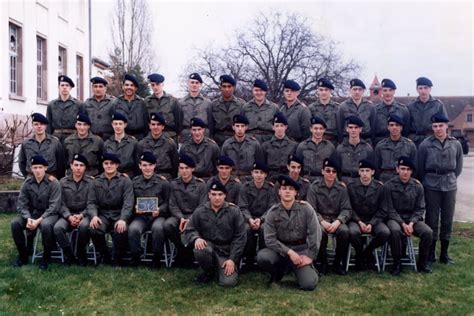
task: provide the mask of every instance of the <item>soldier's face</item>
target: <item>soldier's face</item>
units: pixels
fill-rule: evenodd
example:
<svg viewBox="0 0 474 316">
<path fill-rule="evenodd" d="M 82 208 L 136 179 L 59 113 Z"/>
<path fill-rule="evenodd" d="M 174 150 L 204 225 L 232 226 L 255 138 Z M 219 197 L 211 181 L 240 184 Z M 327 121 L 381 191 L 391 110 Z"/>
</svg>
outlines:
<svg viewBox="0 0 474 316">
<path fill-rule="evenodd" d="M 234 94 L 235 88 L 234 86 L 228 83 L 222 83 L 220 86 L 220 90 L 223 97 L 226 98 L 230 98 Z"/>
<path fill-rule="evenodd" d="M 94 97 L 98 98 L 99 99 L 105 96 L 106 92 L 107 89 L 105 85 L 101 83 L 97 83 L 92 85 L 92 90 Z"/>
<path fill-rule="evenodd" d="M 298 163 L 293 161 L 292 160 L 288 166 L 287 164 L 287 168 L 289 172 L 290 177 L 295 178 L 299 177 L 299 176 L 301 172 L 302 166 Z"/>
<path fill-rule="evenodd" d="M 446 123 L 432 123 L 432 129 L 434 133 L 435 137 L 442 138 L 446 136 L 447 134 L 448 124 Z"/>
<path fill-rule="evenodd" d="M 123 84 L 122 88 L 124 95 L 129 96 L 129 97 L 135 95 L 136 91 L 137 91 L 137 87 L 134 85 L 132 81 L 126 80 L 125 80 Z"/>
<path fill-rule="evenodd" d="M 348 124 L 346 128 L 346 130 L 350 138 L 356 138 L 360 136 L 362 129 L 362 128 L 355 124 Z"/>
<path fill-rule="evenodd" d="M 31 167 L 31 171 L 36 179 L 40 179 L 44 177 L 46 172 L 47 168 L 46 166 L 40 165 L 36 164 L 38 165 L 32 165 Z"/>
<path fill-rule="evenodd" d="M 156 164 L 154 164 L 144 161 L 140 161 L 139 166 L 140 169 L 144 177 L 148 179 L 149 178 L 153 175 Z"/>
<path fill-rule="evenodd" d="M 334 168 L 329 167 L 325 167 L 322 169 L 322 173 L 324 177 L 325 181 L 330 182 L 336 181 L 335 180 L 337 176 L 337 170 Z"/>
<path fill-rule="evenodd" d="M 164 83 L 159 83 L 151 82 L 150 85 L 153 92 L 153 94 L 157 94 L 157 95 L 162 93 L 164 88 Z"/>
<path fill-rule="evenodd" d="M 272 128 L 273 128 L 274 133 L 277 138 L 282 138 L 285 136 L 287 128 L 287 125 L 280 123 L 274 123 Z"/>
<path fill-rule="evenodd" d="M 236 136 L 239 137 L 243 137 L 245 134 L 247 130 L 248 126 L 245 124 L 238 123 L 234 123 L 232 127 Z"/>
<path fill-rule="evenodd" d="M 105 173 L 111 175 L 116 173 L 118 168 L 118 164 L 110 160 L 106 160 L 104 161 L 103 161 L 102 165 Z"/>
<path fill-rule="evenodd" d="M 262 102 L 264 101 L 266 96 L 266 92 L 260 88 L 256 87 L 253 87 L 252 92 L 253 96 L 257 102 Z"/>
<path fill-rule="evenodd" d="M 75 127 L 79 136 L 84 136 L 88 134 L 90 127 L 91 126 L 83 122 L 78 121 L 75 123 Z"/>
<path fill-rule="evenodd" d="M 382 88 L 382 98 L 385 102 L 386 103 L 390 103 L 394 100 L 395 90 L 391 88 Z"/>
<path fill-rule="evenodd" d="M 112 123 L 111 123 L 115 134 L 120 134 L 124 133 L 125 129 L 127 125 L 128 124 L 121 120 L 113 120 Z"/>
<path fill-rule="evenodd" d="M 74 160 L 73 160 L 70 165 L 73 176 L 81 178 L 84 174 L 86 170 L 86 166 L 84 163 Z"/>
<path fill-rule="evenodd" d="M 388 130 L 391 136 L 393 137 L 397 137 L 401 135 L 402 127 L 403 126 L 394 122 L 390 122 L 388 125 Z"/>
<path fill-rule="evenodd" d="M 191 131 L 191 135 L 194 142 L 199 143 L 204 139 L 205 133 L 205 129 L 201 127 L 197 126 L 192 126 L 190 130 Z"/>
<path fill-rule="evenodd" d="M 257 184 L 261 184 L 265 181 L 267 174 L 261 170 L 253 170 L 252 172 L 252 176 L 254 180 Z"/>
<path fill-rule="evenodd" d="M 220 191 L 218 191 L 210 190 L 208 194 L 211 206 L 214 208 L 221 208 L 223 205 L 225 201 L 226 196 L 227 195 Z"/>
<path fill-rule="evenodd" d="M 363 88 L 359 87 L 352 87 L 350 90 L 351 98 L 356 101 L 358 101 L 362 99 L 363 95 L 365 90 Z"/>
<path fill-rule="evenodd" d="M 295 91 L 291 89 L 287 88 L 286 87 L 283 91 L 284 97 L 286 102 L 289 103 L 294 102 L 297 98 L 299 95 L 299 91 Z"/>
<path fill-rule="evenodd" d="M 399 175 L 400 180 L 405 183 L 409 181 L 413 172 L 411 168 L 404 166 L 397 166 L 396 169 Z"/>
<path fill-rule="evenodd" d="M 293 202 L 296 198 L 297 193 L 296 189 L 291 186 L 286 186 L 282 185 L 284 186 L 280 186 L 279 191 L 279 195 L 283 203 L 284 202 L 288 202 L 286 203 Z"/>
<path fill-rule="evenodd" d="M 363 183 L 367 183 L 371 181 L 372 178 L 375 173 L 375 171 L 369 168 L 359 168 L 359 172 L 360 178 Z"/>
<path fill-rule="evenodd" d="M 225 165 L 218 165 L 217 168 L 219 175 L 222 179 L 228 179 L 230 176 L 232 171 L 232 167 Z"/>
<path fill-rule="evenodd" d="M 431 92 L 431 87 L 422 85 L 418 86 L 417 87 L 417 91 L 419 95 L 419 97 L 423 100 L 428 100 Z"/>
<path fill-rule="evenodd" d="M 45 132 L 47 128 L 47 125 L 39 122 L 33 122 L 32 124 L 35 134 L 39 135 L 43 135 Z"/>
<path fill-rule="evenodd" d="M 201 89 L 202 85 L 199 81 L 194 79 L 190 79 L 189 81 L 188 79 L 188 92 L 195 94 L 199 93 Z"/>
<path fill-rule="evenodd" d="M 180 163 L 178 168 L 179 174 L 184 180 L 187 180 L 192 178 L 192 173 L 194 170 L 195 169 L 191 168 L 185 164 L 184 163 Z"/>
<path fill-rule="evenodd" d="M 329 100 L 331 97 L 331 89 L 324 87 L 318 87 L 318 95 L 320 99 L 320 100 L 325 101 Z"/>
<path fill-rule="evenodd" d="M 157 136 L 161 135 L 164 129 L 164 125 L 156 121 L 151 120 L 149 124 L 149 128 L 151 133 L 153 136 Z"/>
<path fill-rule="evenodd" d="M 64 96 L 68 96 L 69 95 L 72 88 L 71 87 L 68 82 L 60 82 L 59 85 L 59 91 L 60 95 Z"/>
<path fill-rule="evenodd" d="M 313 124 L 310 129 L 311 133 L 312 133 L 312 137 L 319 140 L 322 139 L 325 131 L 325 128 L 320 124 Z"/>
</svg>

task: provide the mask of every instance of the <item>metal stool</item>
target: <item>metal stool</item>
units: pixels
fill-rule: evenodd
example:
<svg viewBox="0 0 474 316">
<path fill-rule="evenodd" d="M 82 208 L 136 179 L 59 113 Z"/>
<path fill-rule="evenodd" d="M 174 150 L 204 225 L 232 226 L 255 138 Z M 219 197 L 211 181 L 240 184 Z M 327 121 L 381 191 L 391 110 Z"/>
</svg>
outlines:
<svg viewBox="0 0 474 316">
<path fill-rule="evenodd" d="M 33 252 L 31 261 L 32 265 L 34 263 L 36 259 L 41 259 L 43 256 L 43 251 L 39 251 L 38 245 L 41 239 L 42 242 L 42 240 L 41 233 L 39 228 L 37 229 L 36 229 L 34 241 Z M 60 246 L 56 243 L 57 247 L 58 250 L 52 250 L 51 253 L 51 259 L 60 259 L 63 264 L 64 262 L 64 255 L 62 250 Z"/>
<path fill-rule="evenodd" d="M 159 261 L 164 263 L 167 268 L 171 267 L 176 257 L 177 253 L 176 247 L 171 241 L 167 240 L 163 246 L 163 258 Z M 141 259 L 142 262 L 152 262 L 153 253 L 148 252 L 148 247 L 149 239 L 151 235 L 152 231 L 147 231 L 141 235 L 141 242 L 143 249 L 143 253 Z"/>
<path fill-rule="evenodd" d="M 382 249 L 376 248 L 374 249 L 373 254 L 375 258 L 375 266 L 377 267 L 377 271 L 380 272 L 382 271 L 381 263 L 383 260 L 382 255 L 383 257 L 383 247 L 382 245 Z M 364 246 L 367 247 L 370 243 L 371 241 L 373 236 L 370 234 L 361 234 L 361 237 L 365 239 Z M 350 266 L 354 266 L 355 264 L 350 256 L 352 253 L 350 249 L 347 262 L 346 271 L 348 271 Z M 352 247 L 350 244 L 349 248 L 351 249 Z"/>
<path fill-rule="evenodd" d="M 414 247 L 412 237 L 410 236 L 404 236 L 403 238 L 406 243 L 406 250 L 408 253 L 408 257 L 402 257 L 401 260 L 401 264 L 404 265 L 408 266 L 412 266 L 415 272 L 417 272 L 416 257 L 416 252 L 417 248 Z M 383 246 L 382 251 L 382 271 L 385 271 L 385 267 L 388 263 L 388 265 L 393 264 L 393 259 L 389 260 L 390 259 L 387 259 L 389 244 L 388 242 Z"/>
</svg>

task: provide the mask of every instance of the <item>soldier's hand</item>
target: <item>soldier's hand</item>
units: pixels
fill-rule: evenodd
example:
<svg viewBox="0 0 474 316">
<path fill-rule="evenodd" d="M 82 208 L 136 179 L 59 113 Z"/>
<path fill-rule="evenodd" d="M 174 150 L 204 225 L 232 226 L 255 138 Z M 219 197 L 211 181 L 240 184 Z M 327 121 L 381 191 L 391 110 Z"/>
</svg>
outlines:
<svg viewBox="0 0 474 316">
<path fill-rule="evenodd" d="M 114 228 L 117 233 L 122 233 L 126 231 L 126 222 L 123 220 L 119 220 L 115 223 Z"/>
<path fill-rule="evenodd" d="M 152 212 L 152 217 L 155 218 L 159 216 L 160 215 L 160 211 L 158 207 L 157 209 Z"/>
<path fill-rule="evenodd" d="M 99 227 L 102 223 L 102 222 L 98 216 L 94 216 L 91 221 L 90 223 L 90 227 L 93 229 L 95 229 L 99 228 Z"/>
<path fill-rule="evenodd" d="M 261 220 L 260 218 L 256 218 L 254 223 L 255 225 L 255 230 L 258 230 L 261 226 Z"/>
<path fill-rule="evenodd" d="M 323 227 L 326 232 L 328 232 L 329 228 L 331 227 L 331 223 L 328 222 L 324 220 L 320 222 L 321 226 Z"/>
<path fill-rule="evenodd" d="M 372 226 L 373 225 L 369 224 L 367 225 L 366 226 L 366 233 L 371 233 L 372 231 Z"/>
<path fill-rule="evenodd" d="M 30 230 L 33 230 L 33 220 L 32 218 L 28 218 L 27 221 L 26 228 Z"/>
<path fill-rule="evenodd" d="M 297 266 L 300 268 L 304 266 L 309 265 L 313 263 L 313 260 L 309 257 L 305 255 L 301 255 L 300 257 L 301 259 L 301 263 Z"/>
<path fill-rule="evenodd" d="M 207 242 L 203 239 L 201 238 L 197 238 L 194 245 L 196 250 L 202 250 L 206 248 L 207 244 Z"/>
<path fill-rule="evenodd" d="M 223 262 L 222 267 L 224 269 L 224 273 L 227 277 L 228 276 L 232 275 L 235 271 L 235 263 L 230 259 L 227 260 Z"/>
<path fill-rule="evenodd" d="M 181 218 L 179 228 L 179 230 L 181 233 L 184 232 L 185 229 L 189 221 L 189 219 Z"/>
<path fill-rule="evenodd" d="M 402 227 L 403 231 L 406 236 L 411 236 L 411 233 L 408 225 L 404 223 L 402 223 Z"/>
<path fill-rule="evenodd" d="M 301 264 L 302 260 L 300 256 L 294 250 L 290 249 L 287 254 L 292 262 L 295 266 L 299 266 Z"/>
<path fill-rule="evenodd" d="M 414 223 L 412 222 L 411 221 L 408 225 L 408 229 L 410 233 L 410 235 L 412 235 L 414 231 L 414 227 L 413 229 Z"/>
<path fill-rule="evenodd" d="M 361 231 L 362 233 L 366 233 L 367 231 L 367 226 L 364 222 L 360 221 L 358 223 Z"/>
</svg>

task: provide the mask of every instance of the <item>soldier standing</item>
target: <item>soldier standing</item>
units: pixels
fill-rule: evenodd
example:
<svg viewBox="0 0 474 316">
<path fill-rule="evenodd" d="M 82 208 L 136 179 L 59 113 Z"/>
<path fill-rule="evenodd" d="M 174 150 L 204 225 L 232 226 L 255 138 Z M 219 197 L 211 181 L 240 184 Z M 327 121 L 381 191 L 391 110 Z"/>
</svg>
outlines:
<svg viewBox="0 0 474 316">
<path fill-rule="evenodd" d="M 292 80 L 287 80 L 283 83 L 284 91 L 283 89 L 284 100 L 280 108 L 280 110 L 288 120 L 288 126 L 287 135 L 298 143 L 310 136 L 310 125 L 311 113 L 307 106 L 301 102 L 298 98 L 301 88 L 299 84 Z"/>
<path fill-rule="evenodd" d="M 234 162 L 230 157 L 220 155 L 217 160 L 217 170 L 218 174 L 210 178 L 207 182 L 208 187 L 215 181 L 219 181 L 225 186 L 226 190 L 226 201 L 234 204 L 238 204 L 238 198 L 241 186 L 240 180 L 236 177 L 232 175 L 232 170 L 234 166 Z"/>
<path fill-rule="evenodd" d="M 106 94 L 108 81 L 100 77 L 94 77 L 89 80 L 92 84 L 92 90 L 93 96 L 87 99 L 84 103 L 84 109 L 91 121 L 91 131 L 103 139 L 104 141 L 114 134 L 111 123 L 113 111 L 113 102 L 112 104 L 113 97 Z"/>
</svg>

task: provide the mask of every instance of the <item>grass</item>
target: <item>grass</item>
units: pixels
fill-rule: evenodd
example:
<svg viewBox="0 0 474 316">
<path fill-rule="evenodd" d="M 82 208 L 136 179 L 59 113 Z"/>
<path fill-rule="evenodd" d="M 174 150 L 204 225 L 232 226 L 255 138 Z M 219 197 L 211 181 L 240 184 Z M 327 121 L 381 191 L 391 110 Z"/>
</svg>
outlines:
<svg viewBox="0 0 474 316">
<path fill-rule="evenodd" d="M 215 283 L 205 286 L 196 286 L 191 280 L 199 271 L 171 268 L 154 272 L 145 268 L 133 269 L 117 269 L 109 267 L 64 267 L 54 263 L 47 272 L 40 272 L 35 264 L 16 269 L 10 267 L 16 253 L 10 234 L 9 223 L 13 215 L 0 215 L 0 315 L 25 314 L 132 314 L 147 315 L 170 314 L 288 314 L 334 315 L 339 314 L 390 315 L 394 314 L 413 315 L 474 315 L 474 224 L 459 223 L 455 225 L 456 233 L 452 241 L 452 254 L 456 261 L 454 266 L 435 265 L 433 275 L 417 274 L 405 269 L 398 279 L 387 273 L 379 274 L 375 272 L 351 273 L 345 278 L 331 274 L 322 278 L 317 290 L 313 292 L 304 292 L 295 288 L 293 276 L 286 276 L 279 287 L 266 288 L 267 276 L 256 271 L 242 276 L 238 287 L 224 290 Z"/>
</svg>

